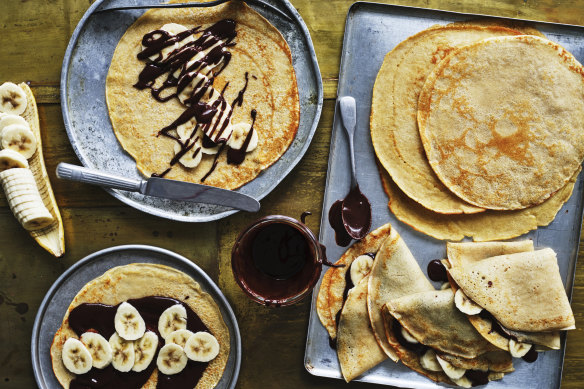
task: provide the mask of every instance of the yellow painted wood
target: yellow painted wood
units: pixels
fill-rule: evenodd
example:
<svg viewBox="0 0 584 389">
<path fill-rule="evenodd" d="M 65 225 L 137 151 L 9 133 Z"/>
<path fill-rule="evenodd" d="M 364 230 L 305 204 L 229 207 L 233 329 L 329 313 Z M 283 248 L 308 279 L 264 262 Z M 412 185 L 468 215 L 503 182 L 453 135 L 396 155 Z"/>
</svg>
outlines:
<svg viewBox="0 0 584 389">
<path fill-rule="evenodd" d="M 57 180 L 53 172 L 58 161 L 78 163 L 65 132 L 61 115 L 59 85 L 61 64 L 67 43 L 77 23 L 92 0 L 0 0 L 0 24 L 2 31 L 0 50 L 0 81 L 29 81 L 38 103 L 43 147 L 47 168 L 64 221 L 67 251 L 63 258 L 55 259 L 36 244 L 11 215 L 2 193 L 0 200 L 0 389 L 35 388 L 30 357 L 30 336 L 35 315 L 42 298 L 56 278 L 79 259 L 95 251 L 116 245 L 138 243 L 164 247 L 186 256 L 198 264 L 216 281 L 232 304 L 242 332 L 243 358 L 238 388 L 334 388 L 345 385 L 341 381 L 311 376 L 304 370 L 303 360 L 310 303 L 308 299 L 291 308 L 266 309 L 248 300 L 233 281 L 230 265 L 230 251 L 237 234 L 257 216 L 279 213 L 297 217 L 306 209 L 313 212 L 307 223 L 315 232 L 319 230 L 342 43 L 346 13 L 353 2 L 346 0 L 291 0 L 309 27 L 316 50 L 323 79 L 325 102 L 319 127 L 304 159 L 273 193 L 262 201 L 262 209 L 258 215 L 240 213 L 219 222 L 200 224 L 177 223 L 144 214 L 124 205 L 99 188 Z M 419 0 L 403 1 L 394 4 L 584 25 L 584 1 L 530 0 Z M 569 333 L 562 388 L 584 388 L 584 277 L 583 246 L 581 246 L 572 302 L 578 329 Z M 351 388 L 372 388 L 370 384 L 352 383 Z"/>
</svg>

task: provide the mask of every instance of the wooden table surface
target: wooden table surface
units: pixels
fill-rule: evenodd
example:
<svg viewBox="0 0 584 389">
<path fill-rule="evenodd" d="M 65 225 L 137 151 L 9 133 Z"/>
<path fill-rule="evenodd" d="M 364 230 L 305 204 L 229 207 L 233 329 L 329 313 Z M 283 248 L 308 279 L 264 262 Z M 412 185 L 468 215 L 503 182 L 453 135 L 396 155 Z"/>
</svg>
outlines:
<svg viewBox="0 0 584 389">
<path fill-rule="evenodd" d="M 142 213 L 121 203 L 99 188 L 57 180 L 54 173 L 57 162 L 79 163 L 70 144 L 64 128 L 59 101 L 60 70 L 65 49 L 74 28 L 93 0 L 0 0 L 0 81 L 29 81 L 38 101 L 46 163 L 64 221 L 66 233 L 66 255 L 56 260 L 35 243 L 16 221 L 7 205 L 4 195 L 0 193 L 0 388 L 35 388 L 30 353 L 30 339 L 35 315 L 44 296 L 52 284 L 66 269 L 88 254 L 112 246 L 126 244 L 146 244 L 163 247 L 188 257 L 204 269 L 221 288 L 235 311 L 242 335 L 243 355 L 238 388 L 329 388 L 344 386 L 341 381 L 311 376 L 304 368 L 303 359 L 310 306 L 310 298 L 290 308 L 267 309 L 248 300 L 234 282 L 230 266 L 230 250 L 236 236 L 255 217 L 271 214 L 282 214 L 298 217 L 306 209 L 313 212 L 307 223 L 314 231 L 318 232 L 326 175 L 329 146 L 345 19 L 351 0 L 291 0 L 310 29 L 324 82 L 325 99 L 321 119 L 312 143 L 302 161 L 263 202 L 259 215 L 240 213 L 215 223 L 188 224 L 169 221 Z M 584 1 L 528 0 L 419 0 L 393 2 L 398 4 L 580 25 L 584 25 Z M 572 303 L 578 329 L 569 333 L 568 337 L 562 388 L 584 388 L 584 262 L 581 257 L 578 264 Z M 352 383 L 349 387 L 366 388 L 371 384 Z"/>
</svg>

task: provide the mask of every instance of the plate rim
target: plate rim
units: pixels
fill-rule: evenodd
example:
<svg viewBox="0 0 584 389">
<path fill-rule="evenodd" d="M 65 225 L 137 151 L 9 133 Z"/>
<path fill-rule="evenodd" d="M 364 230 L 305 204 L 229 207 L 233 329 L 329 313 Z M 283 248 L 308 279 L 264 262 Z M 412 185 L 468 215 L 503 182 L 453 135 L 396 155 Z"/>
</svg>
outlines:
<svg viewBox="0 0 584 389">
<path fill-rule="evenodd" d="M 317 96 L 316 108 L 313 120 L 305 142 L 299 149 L 299 154 L 280 175 L 279 179 L 273 182 L 259 195 L 253 198 L 259 201 L 271 193 L 291 171 L 295 168 L 305 155 L 307 150 L 311 143 L 319 123 L 322 112 L 323 102 L 323 82 L 313 42 L 306 24 L 298 12 L 288 0 L 279 0 L 272 5 L 283 9 L 294 18 L 308 47 L 308 52 L 315 77 Z M 73 126 L 69 116 L 68 105 L 69 96 L 67 91 L 68 75 L 72 56 L 80 36 L 81 31 L 96 9 L 106 2 L 116 0 L 96 0 L 86 11 L 75 28 L 67 45 L 62 64 L 59 84 L 61 109 L 65 129 L 72 147 L 77 157 L 84 167 L 95 168 L 72 140 L 76 139 L 71 131 Z M 142 212 L 167 219 L 184 222 L 207 222 L 222 219 L 241 211 L 233 209 L 206 216 L 194 214 L 186 216 L 166 213 L 161 209 L 146 205 L 126 195 L 120 190 L 103 187 L 101 188 L 118 200 L 127 205 Z M 240 191 L 246 184 L 235 190 Z M 270 169 L 272 165 L 262 171 Z M 260 177 L 256 176 L 254 180 Z M 252 9 L 252 5 L 248 4 Z"/>
<path fill-rule="evenodd" d="M 189 267 L 200 275 L 210 286 L 213 291 L 218 297 L 233 325 L 236 350 L 235 355 L 235 362 L 233 376 L 228 386 L 231 389 L 235 388 L 238 380 L 241 364 L 242 355 L 241 348 L 241 336 L 237 319 L 230 304 L 223 293 L 218 286 L 203 269 L 187 258 L 173 251 L 159 247 L 141 244 L 128 244 L 115 246 L 99 250 L 92 253 L 79 260 L 71 266 L 57 278 L 46 293 L 38 309 L 33 326 L 31 340 L 31 350 L 32 366 L 35 380 L 39 388 L 48 388 L 46 385 L 41 373 L 40 361 L 36 352 L 38 348 L 36 345 L 38 340 L 42 318 L 47 310 L 49 305 L 49 301 L 54 295 L 64 281 L 70 277 L 80 268 L 104 255 L 117 252 L 142 250 L 162 254 L 175 260 Z"/>
</svg>

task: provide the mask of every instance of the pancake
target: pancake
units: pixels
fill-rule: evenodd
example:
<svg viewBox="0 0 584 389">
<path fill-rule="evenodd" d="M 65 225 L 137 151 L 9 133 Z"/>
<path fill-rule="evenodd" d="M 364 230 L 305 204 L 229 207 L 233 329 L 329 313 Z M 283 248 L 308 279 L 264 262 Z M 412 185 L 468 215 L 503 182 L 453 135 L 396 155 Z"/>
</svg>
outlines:
<svg viewBox="0 0 584 389">
<path fill-rule="evenodd" d="M 397 361 L 398 356 L 387 340 L 381 311 L 384 304 L 391 300 L 407 295 L 424 291 L 431 291 L 435 289 L 426 278 L 406 244 L 394 228 L 390 228 L 389 237 L 384 241 L 376 255 L 369 276 L 367 299 L 368 314 L 375 337 L 379 345 L 392 360 Z"/>
<path fill-rule="evenodd" d="M 489 38 L 460 48 L 448 55 L 427 77 L 418 102 L 418 125 L 423 145 L 430 165 L 444 185 L 460 198 L 479 207 L 500 210 L 522 209 L 540 204 L 565 185 L 579 168 L 584 157 L 584 68 L 574 57 L 559 45 L 542 38 L 525 36 Z"/>
<path fill-rule="evenodd" d="M 359 255 L 370 253 L 376 253 L 383 242 L 388 236 L 391 228 L 390 224 L 386 224 L 367 234 L 362 240 L 354 243 L 341 257 L 336 263 L 338 265 L 346 265 L 342 267 L 330 267 L 323 277 L 317 300 L 322 302 L 317 305 L 317 311 L 322 324 L 327 330 L 332 340 L 336 339 L 337 316 L 341 310 L 346 296 L 347 281 L 346 277 L 352 263 Z M 324 281 L 328 279 L 328 283 Z"/>
<path fill-rule="evenodd" d="M 370 324 L 367 313 L 367 294 L 368 276 L 366 276 L 353 288 L 349 292 L 341 313 L 338 326 L 337 353 L 343 377 L 347 383 L 384 360 L 388 357 L 379 346 L 373 333 Z"/>
<path fill-rule="evenodd" d="M 466 214 L 482 212 L 482 208 L 473 206 L 454 195 L 441 183 L 428 163 L 417 127 L 416 116 L 419 95 L 427 76 L 446 55 L 459 46 L 496 36 L 519 35 L 523 32 L 499 26 L 484 26 L 473 24 L 452 24 L 444 26 L 435 26 L 414 35 L 403 41 L 386 55 L 375 82 L 373 90 L 370 126 L 373 145 L 380 162 L 389 173 L 396 184 L 406 195 L 426 208 L 435 212 L 449 214 Z"/>
<path fill-rule="evenodd" d="M 299 100 L 296 79 L 289 47 L 280 32 L 260 15 L 242 2 L 234 1 L 208 8 L 153 9 L 148 11 L 130 26 L 119 42 L 114 53 L 106 80 L 106 98 L 113 130 L 123 149 L 135 159 L 138 170 L 146 176 L 165 173 L 175 155 L 175 147 L 182 148 L 175 139 L 162 135 L 158 136 L 160 130 L 172 124 L 185 112 L 186 107 L 175 98 L 163 103 L 155 100 L 149 87 L 141 90 L 134 87 L 146 62 L 138 59 L 143 36 L 170 23 L 176 23 L 190 29 L 200 25 L 202 30 L 224 19 L 234 20 L 236 35 L 233 41 L 234 45 L 224 49 L 232 53 L 227 65 L 213 78 L 212 87 L 218 94 L 222 89 L 224 101 L 233 108 L 231 119 L 232 124 L 242 123 L 253 124 L 253 130 L 258 136 L 258 145 L 253 151 L 246 153 L 242 164 L 227 163 L 227 147 L 219 154 L 215 170 L 204 180 L 205 184 L 233 190 L 250 181 L 280 158 L 292 143 L 299 125 Z M 176 162 L 164 178 L 200 183 L 212 169 L 216 155 L 202 153 L 202 161 L 196 167 L 188 168 Z M 155 87 L 162 83 L 163 76 L 156 81 Z M 176 130 L 169 129 L 171 135 L 177 137 Z M 195 155 L 199 143 L 191 149 Z M 236 103 L 241 91 L 241 104 Z M 196 117 L 200 126 L 203 119 Z M 258 112 L 254 122 L 253 111 Z"/>
<path fill-rule="evenodd" d="M 229 356 L 230 342 L 229 331 L 221 315 L 219 308 L 210 295 L 202 291 L 198 283 L 184 273 L 166 266 L 153 264 L 137 263 L 110 269 L 101 276 L 91 281 L 82 288 L 74 298 L 66 312 L 61 326 L 56 333 L 50 350 L 54 374 L 65 389 L 69 388 L 69 384 L 75 376 L 67 370 L 63 364 L 61 353 L 62 347 L 66 340 L 71 337 L 78 338 L 69 325 L 68 320 L 69 314 L 74 308 L 83 303 L 98 303 L 110 305 L 116 305 L 127 300 L 150 296 L 161 296 L 170 297 L 185 303 L 193 310 L 219 342 L 220 348 L 218 356 L 209 363 L 196 387 L 198 389 L 214 387 L 221 378 Z M 155 388 L 157 381 L 157 369 L 142 388 Z"/>
<path fill-rule="evenodd" d="M 398 219 L 416 230 L 440 240 L 450 240 L 457 241 L 462 240 L 465 236 L 471 238 L 475 241 L 486 241 L 510 239 L 520 236 L 540 226 L 545 226 L 552 222 L 564 203 L 571 197 L 580 169 L 575 173 L 567 184 L 550 198 L 541 204 L 527 209 L 512 211 L 500 211 L 488 210 L 479 214 L 467 215 L 444 215 L 430 211 L 408 197 L 397 187 L 387 172 L 380 166 L 379 171 L 384 189 L 389 198 L 388 205 L 391 211 Z"/>
</svg>

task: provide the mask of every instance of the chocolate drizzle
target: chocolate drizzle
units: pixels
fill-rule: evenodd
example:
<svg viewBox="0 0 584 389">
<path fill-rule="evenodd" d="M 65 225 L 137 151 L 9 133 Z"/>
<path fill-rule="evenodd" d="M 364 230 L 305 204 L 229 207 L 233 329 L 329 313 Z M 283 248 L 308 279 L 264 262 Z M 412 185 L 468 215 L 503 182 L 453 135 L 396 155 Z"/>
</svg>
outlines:
<svg viewBox="0 0 584 389">
<path fill-rule="evenodd" d="M 253 134 L 255 122 L 256 120 L 257 112 L 254 108 L 251 112 L 252 123 L 241 148 L 240 149 L 236 149 L 229 147 L 227 154 L 227 162 L 230 164 L 240 164 L 244 161 L 247 150 Z"/>
<path fill-rule="evenodd" d="M 142 387 L 147 381 L 156 367 L 156 355 L 149 366 L 143 372 L 119 372 L 110 365 L 103 369 L 92 368 L 88 373 L 76 376 L 70 383 L 70 389 L 103 388 L 112 388 L 137 389 Z M 69 315 L 69 325 L 78 336 L 90 330 L 98 332 L 107 339 L 115 332 L 114 319 L 118 306 L 84 303 L 74 308 Z M 182 304 L 187 310 L 187 329 L 193 332 L 203 331 L 210 332 L 193 310 L 188 305 L 169 297 L 150 296 L 137 299 L 132 299 L 127 301 L 136 308 L 145 321 L 147 330 L 155 332 L 159 339 L 157 354 L 164 342 L 158 331 L 158 320 L 163 311 L 176 304 Z M 189 360 L 184 370 L 178 374 L 169 376 L 158 372 L 158 379 L 157 388 L 192 389 L 197 384 L 208 364 Z"/>
<path fill-rule="evenodd" d="M 427 272 L 428 276 L 432 281 L 439 282 L 448 282 L 447 272 L 445 267 L 439 259 L 435 259 L 430 262 L 427 267 Z"/>
</svg>

